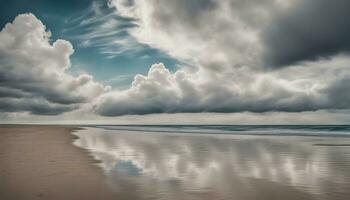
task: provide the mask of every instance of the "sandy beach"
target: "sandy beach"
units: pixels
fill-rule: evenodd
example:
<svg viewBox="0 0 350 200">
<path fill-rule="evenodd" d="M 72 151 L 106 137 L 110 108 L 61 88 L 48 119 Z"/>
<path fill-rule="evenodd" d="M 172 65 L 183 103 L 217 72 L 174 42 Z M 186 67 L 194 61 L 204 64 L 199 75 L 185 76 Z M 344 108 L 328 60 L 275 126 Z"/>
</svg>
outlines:
<svg viewBox="0 0 350 200">
<path fill-rule="evenodd" d="M 81 129 L 71 126 L 1 125 L 0 130 L 0 200 L 30 199 L 67 200 L 93 199 L 154 200 L 204 199 L 257 200 L 343 200 L 348 199 L 349 193 L 350 174 L 349 149 L 350 139 L 341 137 L 329 137 L 234 135 L 199 134 L 146 131 L 128 131 L 88 127 Z"/>
<path fill-rule="evenodd" d="M 92 163 L 96 162 L 83 150 L 76 147 L 71 144 L 74 137 L 70 133 L 75 127 L 53 126 L 32 126 L 2 125 L 0 129 L 0 197 L 1 200 L 34 199 L 66 200 L 75 199 L 115 199 L 115 193 L 113 193 L 105 182 L 104 176 L 100 169 Z"/>
</svg>

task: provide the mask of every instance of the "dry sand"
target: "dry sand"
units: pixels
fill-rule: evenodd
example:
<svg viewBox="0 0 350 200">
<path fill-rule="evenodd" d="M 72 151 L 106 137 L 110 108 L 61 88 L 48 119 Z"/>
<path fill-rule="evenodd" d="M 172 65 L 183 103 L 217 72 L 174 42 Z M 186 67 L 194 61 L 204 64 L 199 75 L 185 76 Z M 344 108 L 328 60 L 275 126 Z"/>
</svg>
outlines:
<svg viewBox="0 0 350 200">
<path fill-rule="evenodd" d="M 116 199 L 116 195 L 108 186 L 102 172 L 97 166 L 93 165 L 95 161 L 83 150 L 72 145 L 72 140 L 75 138 L 70 133 L 75 127 L 59 126 L 30 126 L 8 125 L 2 125 L 0 128 L 0 200 L 35 199 L 66 200 L 77 199 L 81 200 L 92 199 Z"/>
</svg>

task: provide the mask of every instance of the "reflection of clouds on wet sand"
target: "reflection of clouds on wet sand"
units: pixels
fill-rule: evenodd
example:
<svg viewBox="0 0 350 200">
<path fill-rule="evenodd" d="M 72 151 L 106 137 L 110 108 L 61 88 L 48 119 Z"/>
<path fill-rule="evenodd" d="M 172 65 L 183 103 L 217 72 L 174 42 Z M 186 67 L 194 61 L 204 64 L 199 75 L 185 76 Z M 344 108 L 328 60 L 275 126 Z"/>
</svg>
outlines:
<svg viewBox="0 0 350 200">
<path fill-rule="evenodd" d="M 329 143 L 342 141 L 342 138 L 301 137 L 263 136 L 204 135 L 192 134 L 125 132 L 92 128 L 74 133 L 80 137 L 74 143 L 79 146 L 90 150 L 96 159 L 102 161 L 100 164 L 115 189 L 121 193 L 121 197 L 143 199 L 266 199 L 271 199 L 285 197 L 292 199 L 342 199 L 350 194 L 350 148 L 344 147 L 336 147 L 314 146 L 315 143 Z"/>
</svg>

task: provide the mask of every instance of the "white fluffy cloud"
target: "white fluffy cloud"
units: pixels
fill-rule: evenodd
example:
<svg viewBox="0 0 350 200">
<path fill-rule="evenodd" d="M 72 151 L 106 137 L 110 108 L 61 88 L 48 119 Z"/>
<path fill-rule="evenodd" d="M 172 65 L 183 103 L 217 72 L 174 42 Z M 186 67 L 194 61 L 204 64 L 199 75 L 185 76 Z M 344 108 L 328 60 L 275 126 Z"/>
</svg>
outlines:
<svg viewBox="0 0 350 200">
<path fill-rule="evenodd" d="M 131 87 L 127 90 L 109 93 L 103 95 L 95 103 L 94 109 L 101 115 L 110 116 L 129 114 L 167 113 L 186 112 L 223 112 L 223 113 L 248 111 L 255 112 L 282 111 L 290 112 L 313 111 L 323 109 L 346 109 L 350 107 L 348 103 L 350 98 L 346 91 L 350 83 L 350 79 L 346 78 L 349 73 L 350 58 L 344 57 L 338 57 L 328 61 L 320 61 L 316 63 L 309 63 L 309 67 L 301 66 L 296 66 L 278 71 L 264 72 L 255 72 L 248 68 L 243 68 L 237 69 L 233 74 L 221 74 L 213 76 L 206 71 L 189 72 L 184 69 L 172 73 L 167 70 L 163 64 L 155 64 L 151 66 L 147 76 L 139 75 L 135 77 Z M 333 93 L 340 93 L 340 96 Z"/>
<path fill-rule="evenodd" d="M 91 75 L 83 74 L 76 77 L 69 75 L 66 71 L 71 65 L 69 56 L 74 52 L 72 45 L 68 41 L 62 40 L 58 40 L 50 44 L 50 38 L 51 34 L 42 23 L 32 14 L 21 14 L 15 18 L 13 22 L 6 25 L 0 33 L 0 110 L 6 112 L 17 112 L 26 111 L 35 114 L 47 114 L 51 115 L 58 114 L 78 108 L 81 103 L 88 102 L 93 98 L 109 90 L 110 89 L 94 81 Z"/>
</svg>

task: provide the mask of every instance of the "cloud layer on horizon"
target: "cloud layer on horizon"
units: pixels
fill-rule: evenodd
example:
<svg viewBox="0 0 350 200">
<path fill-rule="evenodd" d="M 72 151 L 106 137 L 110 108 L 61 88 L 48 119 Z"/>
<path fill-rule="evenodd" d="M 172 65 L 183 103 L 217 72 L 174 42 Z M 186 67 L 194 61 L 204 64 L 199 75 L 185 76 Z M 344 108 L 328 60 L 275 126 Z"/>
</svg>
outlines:
<svg viewBox="0 0 350 200">
<path fill-rule="evenodd" d="M 197 112 L 217 112 L 221 113 L 242 112 L 294 112 L 313 111 L 325 109 L 346 109 L 350 108 L 349 102 L 350 98 L 347 91 L 350 86 L 349 72 L 350 58 L 344 57 L 338 57 L 328 61 L 321 61 L 317 63 L 310 63 L 309 66 L 296 66 L 292 68 L 269 72 L 259 73 L 254 72 L 247 68 L 237 69 L 235 74 L 231 74 L 231 79 L 228 78 L 227 74 L 214 76 L 205 72 L 189 72 L 185 70 L 179 70 L 174 73 L 169 72 L 162 63 L 152 65 L 147 76 L 137 75 L 134 79 L 132 86 L 128 90 L 106 93 L 95 101 L 94 109 L 98 114 L 106 116 L 116 116 L 130 114 L 173 113 L 184 112 L 188 113 Z M 328 69 L 330 65 L 332 68 Z"/>
</svg>

